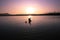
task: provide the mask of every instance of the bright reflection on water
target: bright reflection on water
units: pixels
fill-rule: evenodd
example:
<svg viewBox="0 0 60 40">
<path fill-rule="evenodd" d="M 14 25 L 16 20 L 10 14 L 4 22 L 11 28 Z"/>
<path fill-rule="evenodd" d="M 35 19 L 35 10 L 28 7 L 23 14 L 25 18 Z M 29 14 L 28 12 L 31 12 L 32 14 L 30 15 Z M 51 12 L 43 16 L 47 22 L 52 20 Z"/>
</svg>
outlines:
<svg viewBox="0 0 60 40">
<path fill-rule="evenodd" d="M 2 34 L 3 33 L 2 35 L 5 35 L 8 36 L 10 38 L 12 37 L 12 35 L 15 35 L 13 37 L 15 37 L 13 38 L 14 39 L 14 38 L 18 38 L 19 39 L 21 36 L 23 36 L 22 38 L 24 37 L 24 38 L 28 38 L 29 39 L 31 38 L 31 39 L 35 39 L 37 36 L 38 38 L 41 37 L 43 40 L 44 38 L 47 39 L 47 37 L 51 39 L 53 37 L 55 38 L 55 35 L 60 35 L 58 34 L 60 32 L 60 16 L 2 16 L 0 17 L 0 29 Z M 31 25 L 28 22 L 28 18 L 31 17 L 32 20 Z M 27 22 L 25 23 L 26 20 Z M 16 35 L 18 35 L 17 37 Z M 22 35 L 25 35 L 25 36 Z M 20 35 L 20 36 L 19 35 Z M 27 35 L 27 36 L 26 36 Z M 53 36 L 52 36 L 53 35 Z M 11 37 L 10 36 L 11 36 Z M 19 36 L 19 37 L 18 37 Z M 52 36 L 52 37 L 51 36 Z M 33 38 L 34 37 L 34 38 Z"/>
</svg>

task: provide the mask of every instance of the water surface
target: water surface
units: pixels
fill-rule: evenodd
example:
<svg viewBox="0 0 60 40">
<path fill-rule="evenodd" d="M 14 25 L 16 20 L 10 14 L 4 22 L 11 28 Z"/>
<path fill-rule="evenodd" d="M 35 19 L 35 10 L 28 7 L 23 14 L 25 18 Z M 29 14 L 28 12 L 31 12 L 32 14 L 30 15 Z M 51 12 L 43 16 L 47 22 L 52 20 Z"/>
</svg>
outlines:
<svg viewBox="0 0 60 40">
<path fill-rule="evenodd" d="M 8 39 L 6 40 L 12 39 L 10 40 L 15 39 L 13 40 L 18 39 L 16 40 L 20 39 L 25 40 L 30 40 L 32 39 L 35 40 L 33 39 L 38 40 L 46 40 L 44 39 L 48 40 L 55 39 L 60 35 L 60 16 L 33 16 L 31 17 L 32 21 L 30 25 L 28 22 L 28 16 L 0 16 L 0 31 L 1 35 L 0 33 L 2 39 Z M 27 23 L 24 22 L 27 21 Z"/>
</svg>

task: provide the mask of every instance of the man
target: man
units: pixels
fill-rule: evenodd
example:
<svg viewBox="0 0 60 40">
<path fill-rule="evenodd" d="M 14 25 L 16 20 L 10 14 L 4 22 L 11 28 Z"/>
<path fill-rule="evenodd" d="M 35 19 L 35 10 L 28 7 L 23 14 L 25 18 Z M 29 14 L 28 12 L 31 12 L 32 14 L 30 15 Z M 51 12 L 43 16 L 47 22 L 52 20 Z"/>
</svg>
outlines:
<svg viewBox="0 0 60 40">
<path fill-rule="evenodd" d="M 28 18 L 28 21 L 30 25 L 31 23 L 31 18 Z"/>
</svg>

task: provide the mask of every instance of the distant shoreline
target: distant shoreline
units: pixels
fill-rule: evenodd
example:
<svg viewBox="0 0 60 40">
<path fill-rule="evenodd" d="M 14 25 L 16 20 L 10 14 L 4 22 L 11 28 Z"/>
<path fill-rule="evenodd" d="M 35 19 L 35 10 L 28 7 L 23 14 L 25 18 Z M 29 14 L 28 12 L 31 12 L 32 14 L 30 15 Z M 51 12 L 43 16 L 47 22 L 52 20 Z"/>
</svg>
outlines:
<svg viewBox="0 0 60 40">
<path fill-rule="evenodd" d="M 35 14 L 37 15 L 0 15 L 1 16 L 60 16 L 60 15 L 39 15 Z"/>
<path fill-rule="evenodd" d="M 60 12 L 58 13 L 52 13 L 40 14 L 12 14 L 14 15 L 7 13 L 1 13 L 0 16 L 30 16 L 28 15 L 35 16 L 60 16 Z"/>
</svg>

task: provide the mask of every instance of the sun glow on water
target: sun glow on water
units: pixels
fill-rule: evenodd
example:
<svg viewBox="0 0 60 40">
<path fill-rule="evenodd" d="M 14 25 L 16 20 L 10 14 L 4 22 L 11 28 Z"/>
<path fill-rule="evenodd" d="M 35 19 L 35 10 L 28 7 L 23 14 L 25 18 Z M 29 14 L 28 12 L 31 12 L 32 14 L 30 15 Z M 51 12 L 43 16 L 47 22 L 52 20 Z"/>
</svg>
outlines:
<svg viewBox="0 0 60 40">
<path fill-rule="evenodd" d="M 32 16 L 28 16 L 28 18 L 32 18 Z"/>
</svg>

